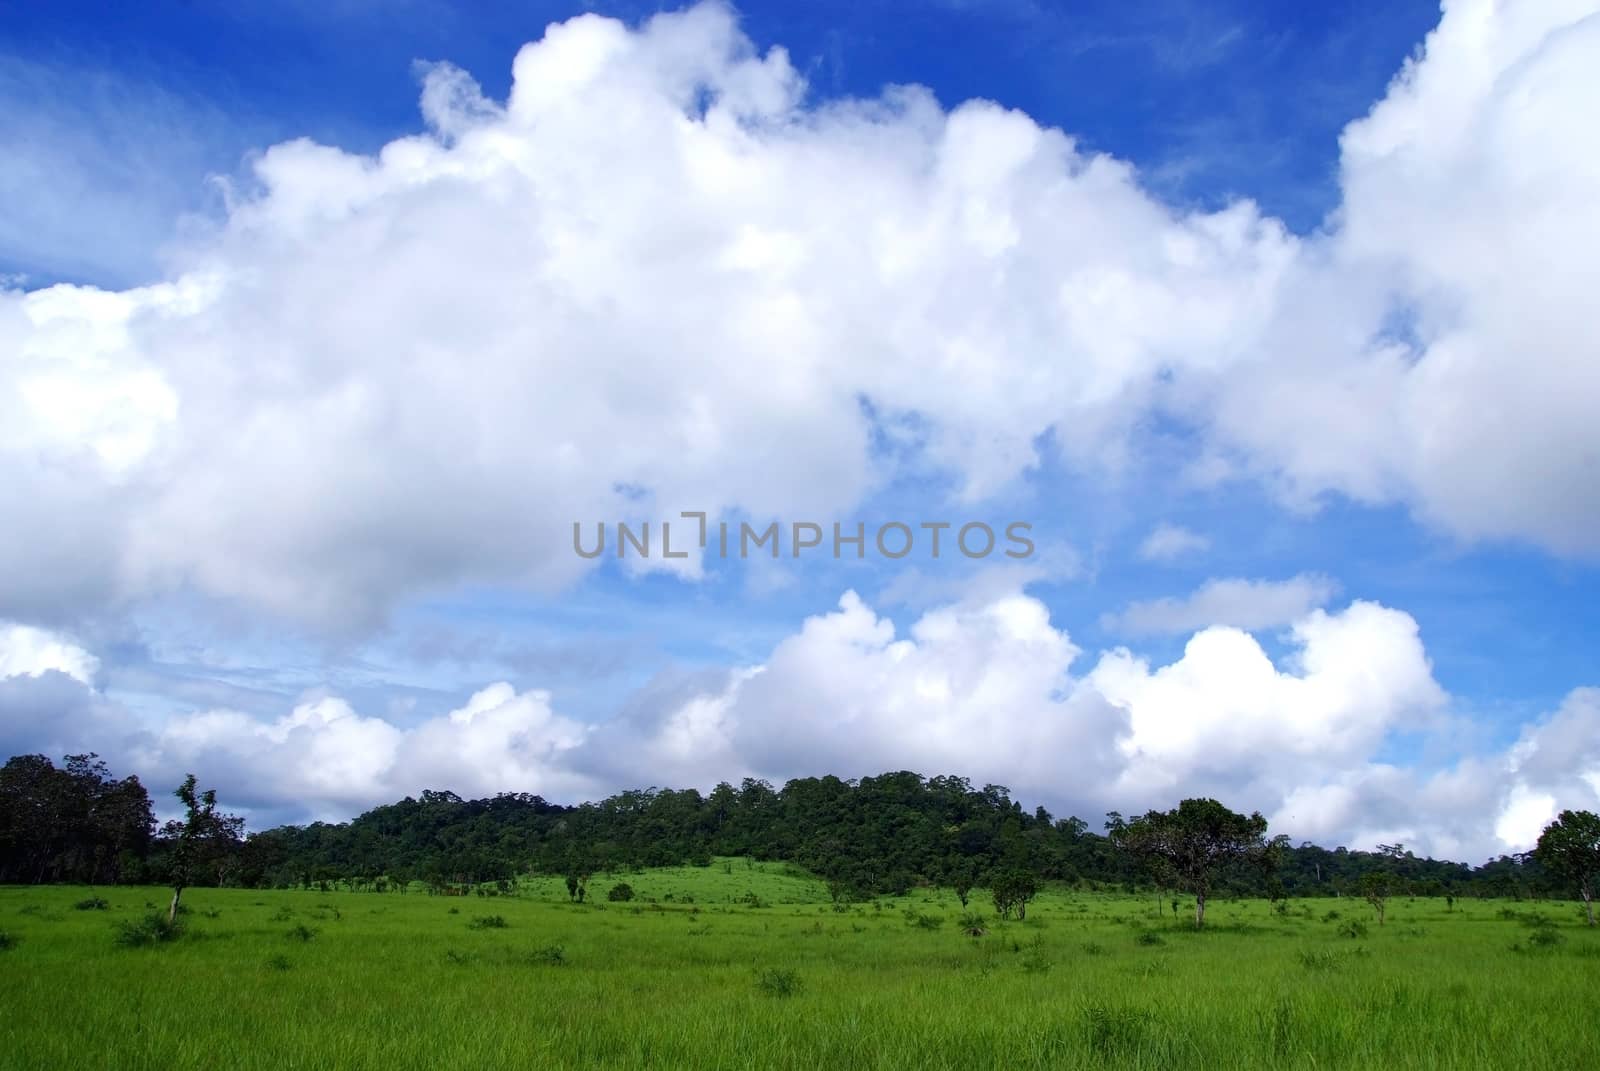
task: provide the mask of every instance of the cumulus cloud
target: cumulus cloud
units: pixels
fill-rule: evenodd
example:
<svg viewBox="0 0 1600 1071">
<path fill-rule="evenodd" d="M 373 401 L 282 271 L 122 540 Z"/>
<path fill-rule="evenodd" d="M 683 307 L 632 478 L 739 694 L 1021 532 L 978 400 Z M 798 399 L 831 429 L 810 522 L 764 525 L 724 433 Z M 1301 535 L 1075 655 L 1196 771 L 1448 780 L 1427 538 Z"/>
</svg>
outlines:
<svg viewBox="0 0 1600 1071">
<path fill-rule="evenodd" d="M 1206 537 L 1182 527 L 1162 522 L 1141 542 L 1138 552 L 1141 558 L 1148 561 L 1167 562 L 1208 549 L 1211 541 Z"/>
<path fill-rule="evenodd" d="M 572 520 L 673 515 L 680 508 L 822 518 L 850 510 L 904 462 L 945 472 L 965 499 L 988 497 L 1039 462 L 1042 442 L 1086 470 L 1125 461 L 1145 416 L 1157 410 L 1204 433 L 1203 462 L 1259 474 L 1296 501 L 1335 491 L 1366 501 L 1402 501 L 1461 537 L 1521 538 L 1572 554 L 1595 552 L 1600 385 L 1584 270 L 1600 231 L 1583 103 L 1594 83 L 1592 4 L 1505 5 L 1453 0 L 1423 54 L 1344 140 L 1344 205 L 1328 232 L 1301 240 L 1242 200 L 1213 213 L 1177 213 L 1145 193 L 1136 170 L 991 102 L 944 109 L 925 90 L 895 86 L 874 99 L 815 103 L 782 49 L 758 54 L 725 8 L 704 5 L 632 28 L 590 15 L 556 25 L 517 54 L 508 100 L 487 101 L 467 74 L 443 64 L 424 70 L 423 131 L 364 156 L 302 140 L 265 149 L 220 226 L 187 242 L 169 282 L 119 293 L 72 286 L 0 293 L 0 494 L 38 506 L 0 545 L 0 613 L 27 618 L 183 586 L 337 628 L 371 623 L 409 594 L 469 580 L 560 588 L 587 567 L 567 546 Z"/>
<path fill-rule="evenodd" d="M 1204 793 L 1269 814 L 1275 830 L 1327 843 L 1369 846 L 1383 840 L 1473 861 L 1527 845 L 1556 807 L 1600 805 L 1600 690 L 1579 689 L 1503 754 L 1469 755 L 1440 768 L 1403 767 L 1379 759 L 1397 735 L 1432 732 L 1450 701 L 1435 680 L 1415 622 L 1402 611 L 1360 600 L 1336 611 L 1312 610 L 1292 625 L 1289 655 L 1275 663 L 1252 635 L 1236 627 L 1210 626 L 1193 634 L 1179 658 L 1161 666 L 1121 648 L 1088 660 L 1037 599 L 1016 593 L 929 609 L 903 630 L 850 591 L 832 611 L 808 618 L 756 665 L 675 675 L 651 683 L 607 720 L 589 725 L 561 713 L 551 693 L 500 683 L 483 688 L 449 714 L 408 725 L 357 709 L 335 694 L 310 695 L 276 718 L 221 708 L 178 714 L 151 725 L 62 672 L 0 679 L 0 740 L 14 751 L 97 750 L 158 784 L 191 769 L 225 787 L 231 803 L 277 817 L 338 817 L 430 787 L 474 795 L 523 790 L 568 802 L 647 783 L 701 787 L 750 775 L 780 780 L 827 771 L 851 777 L 904 768 L 1009 784 L 1020 796 L 1095 821 L 1106 809 L 1133 811 Z"/>
<path fill-rule="evenodd" d="M 1324 576 L 1304 574 L 1282 581 L 1231 579 L 1212 579 L 1183 599 L 1170 597 L 1132 603 L 1121 612 L 1104 616 L 1101 625 L 1110 631 L 1132 634 L 1182 634 L 1214 625 L 1228 625 L 1249 631 L 1289 624 L 1334 597 L 1339 587 Z"/>
<path fill-rule="evenodd" d="M 537 690 L 519 692 L 503 681 L 481 689 L 457 710 L 412 726 L 400 726 L 383 717 L 358 713 L 346 700 L 333 695 L 310 696 L 280 718 L 270 719 L 224 709 L 178 715 L 135 739 L 127 759 L 143 770 L 160 772 L 170 779 L 186 770 L 204 770 L 207 777 L 229 788 L 239 806 L 320 817 L 344 817 L 374 804 L 433 787 L 481 797 L 503 791 L 535 790 L 553 798 L 574 799 L 593 794 L 602 786 L 572 769 L 573 753 L 586 738 L 586 727 L 553 711 L 549 693 Z"/>
<path fill-rule="evenodd" d="M 92 685 L 99 668 L 99 659 L 66 638 L 46 630 L 12 623 L 0 622 L 0 680 L 11 677 L 38 676 L 54 671 L 75 679 L 85 685 Z"/>
</svg>

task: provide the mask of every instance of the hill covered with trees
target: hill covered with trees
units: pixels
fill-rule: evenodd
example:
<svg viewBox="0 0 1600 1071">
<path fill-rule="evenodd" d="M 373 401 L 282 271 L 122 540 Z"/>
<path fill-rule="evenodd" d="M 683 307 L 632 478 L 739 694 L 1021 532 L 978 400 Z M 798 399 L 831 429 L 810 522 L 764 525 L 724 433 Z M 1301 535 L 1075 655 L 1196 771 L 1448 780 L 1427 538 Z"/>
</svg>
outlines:
<svg viewBox="0 0 1600 1071">
<path fill-rule="evenodd" d="M 189 878 L 193 883 L 286 888 L 338 883 L 377 889 L 406 889 L 419 882 L 432 889 L 514 880 L 529 872 L 574 876 L 649 866 L 711 863 L 714 855 L 790 861 L 822 877 L 839 897 L 902 892 L 918 885 L 986 886 L 996 875 L 1025 873 L 1039 880 L 1130 890 L 1166 886 L 1160 869 L 1115 836 L 1100 834 L 1078 817 L 1055 818 L 1042 807 L 1027 809 L 1000 785 L 975 786 L 965 778 L 898 771 L 852 781 L 830 776 L 794 779 L 779 788 L 759 779 L 719 785 L 711 791 L 654 789 L 624 791 L 598 802 L 567 806 L 522 793 L 468 801 L 448 791 L 431 791 L 372 809 L 349 822 L 277 827 L 244 834 L 240 825 L 227 826 L 206 849 L 207 863 Z M 12 757 L 0 771 L 0 883 L 93 882 L 151 883 L 168 881 L 182 824 L 157 829 L 149 793 L 136 777 L 115 778 L 94 755 L 69 756 L 59 769 L 42 755 Z M 1364 874 L 1379 871 L 1413 894 L 1534 897 L 1571 894 L 1530 855 L 1505 856 L 1480 866 L 1417 857 L 1398 844 L 1373 852 L 1285 842 L 1270 842 L 1269 865 L 1239 861 L 1223 868 L 1214 895 L 1321 895 L 1359 893 Z M 1123 822 L 1113 813 L 1103 825 L 1114 833 Z"/>
</svg>

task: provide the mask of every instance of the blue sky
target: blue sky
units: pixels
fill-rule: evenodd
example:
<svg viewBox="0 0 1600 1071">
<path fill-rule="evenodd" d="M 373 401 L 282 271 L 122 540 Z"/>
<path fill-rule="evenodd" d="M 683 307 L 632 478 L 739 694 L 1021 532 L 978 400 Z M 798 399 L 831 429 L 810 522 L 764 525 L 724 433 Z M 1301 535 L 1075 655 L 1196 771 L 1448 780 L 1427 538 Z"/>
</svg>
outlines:
<svg viewBox="0 0 1600 1071">
<path fill-rule="evenodd" d="M 1566 734 L 1593 720 L 1600 590 L 1593 333 L 1566 294 L 1593 267 L 1583 162 L 1560 132 L 1582 90 L 1595 18 L 1454 4 L 944 2 L 676 7 L 321 3 L 3 4 L 0 43 L 0 412 L 23 430 L 0 438 L 0 488 L 20 522 L 0 553 L 0 710 L 12 748 L 95 747 L 157 779 L 198 764 L 237 779 L 244 803 L 264 818 L 335 817 L 424 786 L 576 797 L 632 784 L 944 765 L 1083 812 L 1209 790 L 1324 840 L 1407 839 L 1468 856 L 1516 846 L 1542 812 L 1600 788 L 1600 759 Z M 764 521 L 1028 520 L 1041 552 L 1026 564 L 932 560 L 705 562 L 696 577 L 575 559 L 568 524 L 672 517 L 683 507 Z M 1013 716 L 1045 727 L 1007 747 L 961 747 L 962 736 L 1004 736 Z M 1082 753 L 1053 774 L 1038 756 L 1053 747 Z"/>
</svg>

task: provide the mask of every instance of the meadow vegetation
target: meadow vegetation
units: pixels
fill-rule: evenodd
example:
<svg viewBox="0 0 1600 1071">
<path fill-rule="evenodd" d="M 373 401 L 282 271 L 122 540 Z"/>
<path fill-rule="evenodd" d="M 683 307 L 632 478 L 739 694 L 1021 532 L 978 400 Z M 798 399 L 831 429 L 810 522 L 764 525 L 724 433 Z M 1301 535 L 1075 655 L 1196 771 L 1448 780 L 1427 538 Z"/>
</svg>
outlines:
<svg viewBox="0 0 1600 1071">
<path fill-rule="evenodd" d="M 699 866 L 620 870 L 591 877 L 598 894 L 574 903 L 562 877 L 529 877 L 470 896 L 431 895 L 420 882 L 403 893 L 192 888 L 169 921 L 170 888 L 0 887 L 0 1066 L 156 1068 L 688 1067 L 701 1068 L 994 1068 L 1599 1067 L 1600 937 L 1577 902 L 1386 897 L 1383 926 L 1367 897 L 1211 900 L 1204 930 L 1192 925 L 1193 897 L 1094 894 L 1047 882 L 1018 911 L 996 912 L 991 891 L 925 887 L 851 902 L 796 865 L 736 858 Z"/>
</svg>

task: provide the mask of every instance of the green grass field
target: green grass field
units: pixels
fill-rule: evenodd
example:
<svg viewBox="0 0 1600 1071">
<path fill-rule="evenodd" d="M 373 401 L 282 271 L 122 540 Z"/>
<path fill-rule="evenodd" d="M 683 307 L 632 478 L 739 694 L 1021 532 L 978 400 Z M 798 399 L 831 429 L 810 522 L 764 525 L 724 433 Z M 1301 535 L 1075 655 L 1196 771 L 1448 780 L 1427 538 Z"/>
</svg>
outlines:
<svg viewBox="0 0 1600 1071">
<path fill-rule="evenodd" d="M 591 905 L 572 905 L 556 879 L 525 882 L 518 896 L 486 898 L 338 892 L 191 890 L 186 934 L 171 943 L 126 948 L 116 941 L 118 923 L 138 920 L 170 895 L 163 889 L 100 888 L 109 909 L 77 910 L 86 888 L 0 888 L 0 1031 L 0 1066 L 20 1068 L 729 1068 L 996 1068 L 1149 1067 L 1600 1068 L 1600 935 L 1583 926 L 1576 904 L 1556 903 L 1392 901 L 1383 928 L 1361 900 L 1293 900 L 1283 916 L 1264 901 L 1214 902 L 1202 934 L 1148 899 L 1048 891 L 1030 905 L 1025 922 L 998 922 L 979 893 L 986 934 L 967 935 L 954 894 L 940 889 L 833 910 L 821 884 L 783 865 L 737 862 L 594 878 Z M 604 901 L 614 881 L 627 880 L 640 897 L 629 905 Z M 1366 924 L 1365 937 L 1340 933 L 1352 920 Z"/>
</svg>

